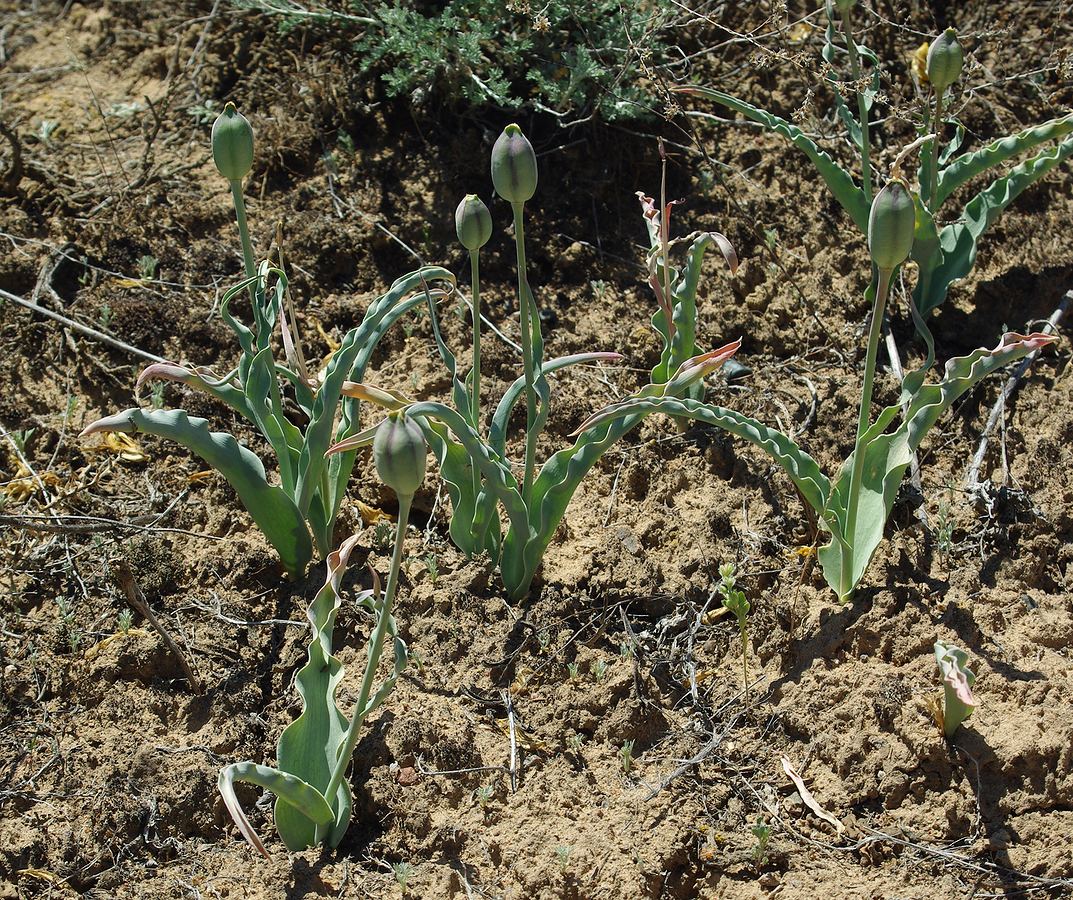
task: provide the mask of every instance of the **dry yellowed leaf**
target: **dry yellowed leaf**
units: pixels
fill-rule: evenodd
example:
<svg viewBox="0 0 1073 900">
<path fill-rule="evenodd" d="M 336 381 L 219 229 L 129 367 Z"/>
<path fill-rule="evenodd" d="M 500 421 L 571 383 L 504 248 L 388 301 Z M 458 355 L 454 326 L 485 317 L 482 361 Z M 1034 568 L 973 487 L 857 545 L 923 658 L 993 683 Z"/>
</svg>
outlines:
<svg viewBox="0 0 1073 900">
<path fill-rule="evenodd" d="M 791 779 L 804 803 L 817 817 L 830 824 L 840 833 L 844 831 L 844 825 L 836 818 L 824 810 L 805 786 L 801 778 L 794 769 L 788 757 L 783 756 L 781 761 L 784 772 Z"/>
</svg>

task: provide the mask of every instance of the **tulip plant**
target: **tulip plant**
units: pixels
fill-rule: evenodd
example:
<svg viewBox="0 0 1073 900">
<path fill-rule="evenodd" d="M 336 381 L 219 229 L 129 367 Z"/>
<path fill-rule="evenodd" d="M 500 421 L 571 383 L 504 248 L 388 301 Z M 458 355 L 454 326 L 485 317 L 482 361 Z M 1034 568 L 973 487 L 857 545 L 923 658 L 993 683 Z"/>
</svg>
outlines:
<svg viewBox="0 0 1073 900">
<path fill-rule="evenodd" d="M 968 655 L 965 651 L 941 640 L 937 640 L 934 645 L 934 650 L 944 687 L 944 699 L 941 725 L 947 739 L 952 738 L 957 729 L 974 711 L 976 702 L 972 689 L 975 682 L 975 674 L 967 667 Z"/>
<path fill-rule="evenodd" d="M 454 290 L 454 275 L 441 267 L 425 266 L 396 280 L 387 292 L 372 302 L 359 326 L 348 331 L 322 373 L 307 370 L 283 266 L 254 260 L 241 184 L 253 164 L 253 130 L 230 102 L 213 126 L 212 147 L 216 167 L 230 185 L 239 232 L 246 278 L 223 295 L 220 314 L 237 338 L 242 352 L 236 368 L 221 376 L 205 368 L 153 363 L 138 376 L 138 387 L 153 379 L 176 381 L 217 398 L 255 426 L 273 450 L 279 467 L 279 484 L 269 483 L 262 460 L 227 433 L 211 431 L 208 422 L 179 410 L 129 409 L 91 423 L 82 435 L 100 432 L 143 432 L 174 440 L 192 450 L 227 479 L 292 576 L 301 576 L 315 551 L 324 559 L 333 545 L 333 528 L 355 459 L 353 452 L 325 459 L 327 447 L 358 432 L 358 402 L 341 396 L 343 382 L 361 380 L 378 341 L 395 321 L 431 296 L 442 297 Z M 253 326 L 240 321 L 231 309 L 234 299 L 247 291 L 252 309 Z M 283 409 L 288 390 L 304 425 L 295 425 Z M 275 359 L 271 340 L 278 326 L 286 360 Z"/>
<path fill-rule="evenodd" d="M 343 394 L 394 410 L 403 409 L 420 423 L 439 465 L 453 505 L 449 531 L 454 542 L 467 554 L 487 553 L 498 563 L 508 595 L 516 601 L 527 593 L 541 560 L 579 484 L 600 456 L 639 422 L 641 417 L 627 417 L 581 430 L 574 444 L 551 455 L 537 470 L 536 448 L 547 421 L 551 397 L 548 375 L 573 365 L 621 359 L 618 353 L 592 352 L 546 360 L 537 306 L 527 276 L 523 205 L 535 194 L 538 173 L 535 152 L 517 125 L 509 125 L 497 140 L 491 154 L 491 176 L 498 195 L 512 204 L 523 371 L 500 399 L 488 423 L 481 411 L 479 383 L 480 336 L 478 256 L 492 231 L 488 209 L 476 196 L 468 195 L 456 209 L 456 234 L 470 255 L 473 292 L 473 363 L 467 380 L 459 376 L 457 360 L 440 333 L 434 299 L 429 298 L 428 307 L 437 349 L 451 379 L 453 406 L 438 402 L 417 402 L 400 393 L 357 383 L 343 385 Z M 717 238 L 697 237 L 690 252 L 690 263 L 684 275 L 667 264 L 669 209 L 666 205 L 660 221 L 649 230 L 660 239 L 649 268 L 659 282 L 660 310 L 654 320 L 664 342 L 664 353 L 651 381 L 640 393 L 653 398 L 683 396 L 735 353 L 741 342 L 733 342 L 708 353 L 685 356 L 685 349 L 693 350 L 692 331 L 686 342 L 683 330 L 695 320 L 695 297 L 704 247 Z M 508 425 L 513 409 L 524 398 L 526 413 L 522 463 L 516 468 L 508 454 Z M 369 440 L 370 430 L 338 442 L 329 453 L 349 452 Z M 500 504 L 508 521 L 505 535 L 499 519 Z"/>
<path fill-rule="evenodd" d="M 969 355 L 949 360 L 938 383 L 923 382 L 935 359 L 931 351 L 922 368 L 904 377 L 900 401 L 883 409 L 874 420 L 871 416 L 871 399 L 883 311 L 893 274 L 912 251 L 914 236 L 914 201 L 905 182 L 893 180 L 874 199 L 869 214 L 868 239 L 876 279 L 868 291 L 874 302 L 865 360 L 861 403 L 854 449 L 833 484 L 821 470 L 814 459 L 785 434 L 731 410 L 679 396 L 638 393 L 591 416 L 577 432 L 583 434 L 658 412 L 680 419 L 701 421 L 724 429 L 762 448 L 786 471 L 831 538 L 817 553 L 825 577 L 842 602 L 850 600 L 879 544 L 900 483 L 913 455 L 929 430 L 961 395 L 988 374 L 1055 340 L 1046 334 L 1005 334 L 995 349 L 979 349 Z M 902 423 L 889 430 L 904 405 Z"/>
<path fill-rule="evenodd" d="M 648 281 L 656 296 L 657 308 L 651 319 L 653 327 L 660 336 L 663 347 L 659 362 L 651 372 L 651 383 L 665 383 L 682 364 L 699 354 L 696 345 L 697 293 L 705 251 L 712 245 L 718 247 L 733 275 L 739 264 L 734 248 L 726 237 L 718 232 L 700 232 L 683 239 L 671 239 L 670 217 L 674 202 L 668 202 L 666 195 L 666 159 L 661 143 L 662 173 L 659 207 L 653 198 L 637 191 L 650 241 L 650 248 L 647 258 Z M 671 261 L 671 251 L 683 242 L 689 242 L 684 270 L 676 268 Z M 686 390 L 686 395 L 692 399 L 702 399 L 704 382 L 697 381 Z"/>
<path fill-rule="evenodd" d="M 357 700 L 348 720 L 336 703 L 336 694 L 344 675 L 343 665 L 334 654 L 333 631 L 341 601 L 340 584 L 358 535 L 354 535 L 327 557 L 327 579 L 306 612 L 312 627 L 307 663 L 295 675 L 295 685 L 302 702 L 302 714 L 283 731 L 278 743 L 275 768 L 246 761 L 229 765 L 220 771 L 217 783 L 225 804 L 239 830 L 252 847 L 267 857 L 268 852 L 241 808 L 233 785 L 238 781 L 258 785 L 275 794 L 274 817 L 278 833 L 289 850 L 296 851 L 322 844 L 333 848 L 340 843 L 352 816 L 352 796 L 345 777 L 364 720 L 387 698 L 407 661 L 407 647 L 399 635 L 392 611 L 397 590 L 406 528 L 413 497 L 424 478 L 428 448 L 419 427 L 403 413 L 392 413 L 377 429 L 372 443 L 375 466 L 382 481 L 397 493 L 399 508 L 391 565 L 384 593 L 374 572 L 374 588 L 358 593 L 356 603 L 373 613 L 374 622 L 368 646 L 366 665 Z M 380 659 L 389 640 L 393 649 L 393 666 L 387 677 L 376 687 Z"/>
<path fill-rule="evenodd" d="M 914 292 L 914 323 L 927 340 L 925 317 L 944 302 L 952 282 L 969 275 L 974 265 L 980 237 L 1023 191 L 1073 154 L 1073 112 L 998 140 L 978 149 L 958 154 L 965 130 L 957 123 L 944 117 L 948 91 L 961 75 L 964 54 L 954 29 L 948 29 L 931 42 L 923 69 L 915 75 L 920 85 L 931 92 L 931 102 L 926 102 L 920 129 L 929 147 L 921 156 L 917 174 L 920 190 L 916 197 L 916 225 L 911 256 L 919 270 Z M 839 116 L 860 156 L 860 185 L 849 170 L 840 165 L 801 129 L 782 118 L 721 91 L 702 86 L 683 86 L 677 90 L 715 101 L 789 141 L 809 158 L 832 193 L 862 233 L 866 233 L 872 196 L 872 165 L 869 114 L 879 86 L 879 62 L 875 54 L 855 41 L 851 27 L 851 10 L 856 0 L 827 0 L 828 24 L 824 60 L 836 67 L 842 55 L 849 57 L 850 81 L 858 95 L 858 115 L 855 120 L 847 105 L 839 81 L 830 77 Z M 998 177 L 972 197 L 956 214 L 939 216 L 945 202 L 969 181 L 1008 161 L 1044 145 L 1048 145 Z M 953 124 L 956 135 L 943 147 L 944 132 Z M 864 77 L 863 60 L 871 63 L 871 75 Z"/>
</svg>

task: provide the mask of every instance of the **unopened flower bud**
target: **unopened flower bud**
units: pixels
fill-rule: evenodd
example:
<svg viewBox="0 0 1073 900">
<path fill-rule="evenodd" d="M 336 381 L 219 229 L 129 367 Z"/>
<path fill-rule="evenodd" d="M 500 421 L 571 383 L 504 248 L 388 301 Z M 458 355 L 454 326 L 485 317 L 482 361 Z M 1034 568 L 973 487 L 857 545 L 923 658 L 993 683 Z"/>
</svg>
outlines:
<svg viewBox="0 0 1073 900">
<path fill-rule="evenodd" d="M 455 214 L 456 233 L 461 244 L 469 251 L 478 250 L 486 244 L 490 237 L 492 229 L 492 220 L 487 207 L 476 194 L 467 194 L 457 206 Z"/>
<path fill-rule="evenodd" d="M 868 244 L 873 261 L 880 270 L 892 270 L 902 263 L 909 255 L 913 245 L 915 226 L 915 209 L 913 197 L 904 181 L 898 179 L 890 181 L 875 197 L 871 206 L 868 228 Z"/>
<path fill-rule="evenodd" d="M 510 203 L 525 203 L 535 194 L 537 182 L 537 164 L 534 149 L 517 124 L 509 124 L 493 145 L 491 156 L 491 174 L 496 192 Z"/>
<path fill-rule="evenodd" d="M 223 111 L 214 122 L 211 134 L 212 151 L 214 162 L 219 172 L 230 181 L 241 181 L 252 167 L 254 152 L 254 139 L 252 127 L 246 118 L 239 113 L 233 103 L 228 102 Z"/>
<path fill-rule="evenodd" d="M 926 69 L 928 79 L 939 95 L 957 80 L 963 68 L 964 58 L 962 47 L 958 41 L 955 29 L 949 27 L 931 43 L 927 54 Z"/>
<path fill-rule="evenodd" d="M 403 409 L 390 413 L 377 430 L 372 445 L 373 459 L 380 479 L 400 496 L 412 497 L 424 479 L 428 447 L 420 427 Z"/>
</svg>

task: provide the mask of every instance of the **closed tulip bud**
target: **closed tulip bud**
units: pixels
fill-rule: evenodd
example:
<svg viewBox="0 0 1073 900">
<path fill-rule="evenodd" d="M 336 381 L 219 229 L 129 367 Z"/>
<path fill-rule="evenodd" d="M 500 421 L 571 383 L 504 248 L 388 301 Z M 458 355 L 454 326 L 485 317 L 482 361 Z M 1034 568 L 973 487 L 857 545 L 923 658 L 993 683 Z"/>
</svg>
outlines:
<svg viewBox="0 0 1073 900">
<path fill-rule="evenodd" d="M 492 229 L 492 220 L 487 207 L 476 194 L 467 194 L 457 206 L 455 214 L 456 233 L 460 242 L 467 250 L 472 251 L 478 250 L 488 242 Z"/>
<path fill-rule="evenodd" d="M 535 194 L 538 179 L 536 156 L 531 144 L 516 124 L 509 124 L 493 145 L 491 156 L 491 174 L 496 192 L 502 197 L 512 203 L 525 203 Z"/>
<path fill-rule="evenodd" d="M 868 244 L 873 261 L 880 270 L 892 270 L 902 263 L 909 255 L 913 245 L 915 226 L 915 207 L 913 197 L 904 181 L 897 179 L 890 182 L 874 197 L 870 212 L 868 230 Z"/>
<path fill-rule="evenodd" d="M 957 80 L 963 68 L 964 58 L 962 47 L 958 41 L 955 29 L 949 27 L 931 43 L 927 54 L 926 69 L 928 80 L 940 94 Z"/>
<path fill-rule="evenodd" d="M 420 426 L 401 409 L 390 414 L 377 429 L 372 445 L 373 459 L 380 479 L 400 496 L 412 497 L 424 479 L 428 447 Z"/>
<path fill-rule="evenodd" d="M 254 152 L 254 139 L 252 127 L 246 118 L 239 113 L 233 103 L 228 102 L 223 111 L 214 122 L 211 134 L 212 151 L 214 162 L 219 172 L 230 181 L 241 181 L 252 167 Z"/>
</svg>

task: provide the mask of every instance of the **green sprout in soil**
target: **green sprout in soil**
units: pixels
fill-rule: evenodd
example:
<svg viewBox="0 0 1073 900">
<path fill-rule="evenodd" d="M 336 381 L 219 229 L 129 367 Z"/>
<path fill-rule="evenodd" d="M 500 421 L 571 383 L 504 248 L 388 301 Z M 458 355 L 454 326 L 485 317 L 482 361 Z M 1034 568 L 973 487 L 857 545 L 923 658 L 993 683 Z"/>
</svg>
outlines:
<svg viewBox="0 0 1073 900">
<path fill-rule="evenodd" d="M 432 584 L 435 585 L 439 576 L 439 562 L 434 552 L 428 552 L 419 558 Z"/>
<path fill-rule="evenodd" d="M 750 605 L 745 595 L 736 585 L 736 566 L 732 563 L 725 563 L 719 567 L 720 581 L 716 589 L 720 596 L 724 607 L 735 615 L 740 633 L 742 666 L 743 670 L 743 691 L 747 703 L 749 692 L 748 655 L 748 623 L 747 619 L 750 609 Z"/>
<path fill-rule="evenodd" d="M 592 669 L 594 680 L 598 683 L 603 683 L 606 679 L 609 669 L 607 661 L 601 658 L 597 660 Z"/>
<path fill-rule="evenodd" d="M 490 783 L 477 788 L 474 792 L 474 800 L 482 810 L 486 810 L 494 798 L 495 792 L 495 788 L 494 784 Z"/>
<path fill-rule="evenodd" d="M 407 889 L 409 881 L 416 875 L 416 869 L 408 862 L 400 862 L 392 865 L 392 872 L 395 880 L 399 887 L 405 892 Z"/>
<path fill-rule="evenodd" d="M 354 802 L 345 775 L 365 720 L 389 696 L 407 661 L 407 647 L 399 636 L 392 610 L 399 580 L 405 535 L 413 497 L 424 478 L 428 448 L 420 427 L 403 412 L 395 412 L 378 427 L 373 442 L 373 457 L 379 477 L 398 496 L 399 510 L 390 570 L 384 592 L 374 574 L 374 588 L 361 592 L 354 600 L 375 616 L 360 691 L 349 720 L 336 705 L 335 696 L 343 674 L 342 664 L 334 654 L 333 632 L 341 601 L 340 587 L 349 557 L 360 535 L 353 535 L 328 557 L 327 579 L 307 611 L 312 628 L 307 663 L 294 678 L 302 703 L 302 714 L 284 730 L 277 745 L 276 769 L 246 761 L 229 765 L 219 772 L 218 786 L 230 815 L 249 844 L 267 858 L 269 854 L 242 810 L 234 789 L 235 781 L 258 785 L 276 794 L 274 815 L 277 831 L 290 851 L 321 845 L 337 847 L 348 827 Z M 386 643 L 393 648 L 393 665 L 387 677 L 377 685 L 378 670 Z"/>
<path fill-rule="evenodd" d="M 138 267 L 139 277 L 145 281 L 152 281 L 156 276 L 160 262 L 152 255 L 146 254 L 139 258 L 137 263 Z"/>
<path fill-rule="evenodd" d="M 754 825 L 750 828 L 751 833 L 756 839 L 756 844 L 752 852 L 752 860 L 755 868 L 760 869 L 767 863 L 768 857 L 767 851 L 772 832 L 771 826 L 762 819 L 758 819 Z"/>
<path fill-rule="evenodd" d="M 618 754 L 621 768 L 624 774 L 628 774 L 632 770 L 634 763 L 633 754 L 634 744 L 634 740 L 626 740 L 620 748 Z"/>
</svg>

